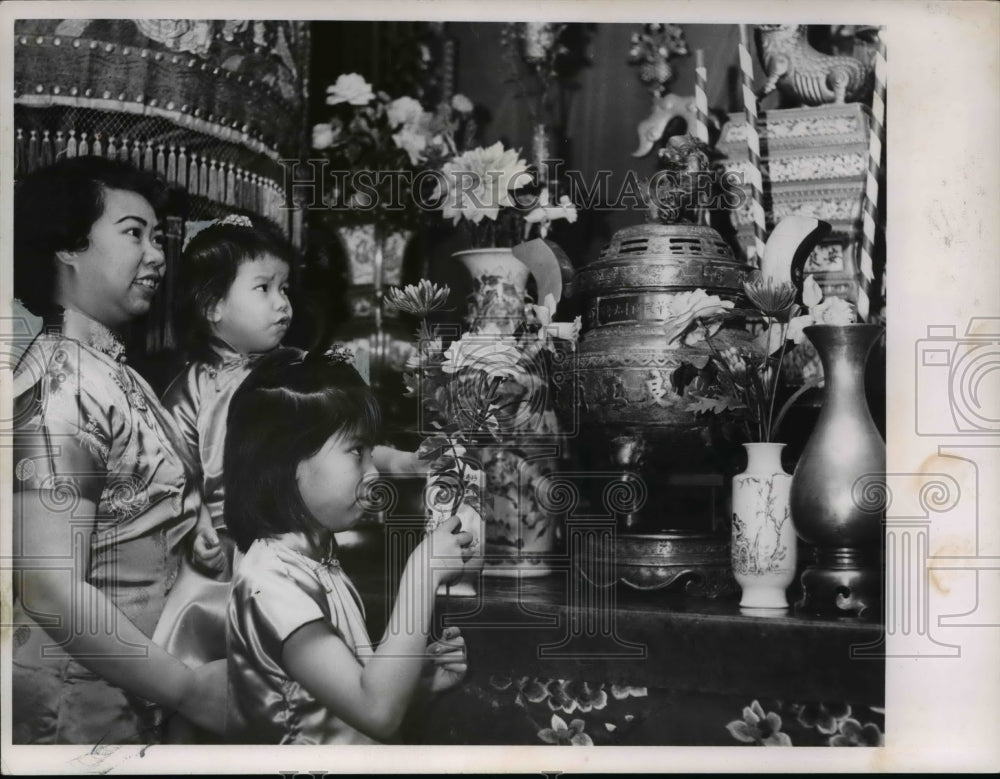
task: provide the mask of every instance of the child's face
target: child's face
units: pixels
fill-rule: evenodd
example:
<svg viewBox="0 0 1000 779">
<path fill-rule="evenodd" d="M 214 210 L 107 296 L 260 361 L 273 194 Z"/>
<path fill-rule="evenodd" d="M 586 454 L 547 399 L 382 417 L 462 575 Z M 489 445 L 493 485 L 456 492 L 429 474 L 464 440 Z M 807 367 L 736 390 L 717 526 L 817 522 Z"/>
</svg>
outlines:
<svg viewBox="0 0 1000 779">
<path fill-rule="evenodd" d="M 373 464 L 371 447 L 362 444 L 352 435 L 337 433 L 329 438 L 317 453 L 299 463 L 296 469 L 296 480 L 303 502 L 313 518 L 324 528 L 336 532 L 353 527 L 363 515 L 363 509 L 357 500 L 361 494 L 361 484 L 365 477 L 377 475 L 378 471 Z"/>
<path fill-rule="evenodd" d="M 227 295 L 213 307 L 208 316 L 214 334 L 242 353 L 266 352 L 279 345 L 291 321 L 292 309 L 288 296 L 288 265 L 279 258 L 269 254 L 241 263 Z"/>
</svg>

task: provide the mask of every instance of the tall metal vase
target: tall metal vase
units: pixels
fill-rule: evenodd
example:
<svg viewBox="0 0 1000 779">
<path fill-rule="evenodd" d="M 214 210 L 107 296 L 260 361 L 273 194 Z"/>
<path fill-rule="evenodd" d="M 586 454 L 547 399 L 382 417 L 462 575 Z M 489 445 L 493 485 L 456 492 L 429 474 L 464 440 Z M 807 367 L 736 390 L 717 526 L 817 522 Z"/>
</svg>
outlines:
<svg viewBox="0 0 1000 779">
<path fill-rule="evenodd" d="M 486 477 L 485 506 L 486 524 L 484 573 L 488 576 L 513 577 L 534 577 L 549 575 L 558 532 L 554 518 L 540 504 L 538 490 L 547 474 L 553 471 L 557 462 L 552 455 L 553 445 L 559 430 L 555 415 L 545 396 L 536 403 L 525 403 L 533 410 L 510 431 L 503 445 L 483 447 L 479 451 Z M 466 320 L 472 333 L 488 332 L 512 335 L 524 321 L 526 287 L 530 274 L 529 269 L 506 247 L 458 252 L 453 256 L 468 270 L 473 282 Z"/>
<path fill-rule="evenodd" d="M 793 476 L 790 497 L 793 523 L 800 537 L 814 548 L 814 559 L 801 576 L 803 595 L 796 608 L 807 612 L 869 615 L 881 611 L 881 573 L 886 447 L 870 413 L 865 395 L 865 365 L 884 328 L 868 324 L 844 325 L 815 325 L 804 329 L 819 354 L 824 369 L 825 399 L 816 426 L 799 460 Z"/>
</svg>

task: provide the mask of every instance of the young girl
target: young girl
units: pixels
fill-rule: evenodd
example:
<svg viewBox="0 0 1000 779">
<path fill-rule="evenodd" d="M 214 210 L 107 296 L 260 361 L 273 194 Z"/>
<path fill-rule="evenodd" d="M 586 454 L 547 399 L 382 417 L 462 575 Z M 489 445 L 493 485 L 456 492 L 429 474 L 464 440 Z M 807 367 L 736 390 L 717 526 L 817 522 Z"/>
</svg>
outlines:
<svg viewBox="0 0 1000 779">
<path fill-rule="evenodd" d="M 227 425 L 226 420 L 230 400 L 256 360 L 279 345 L 291 322 L 292 308 L 289 298 L 289 275 L 295 252 L 276 226 L 264 219 L 233 215 L 215 223 L 197 233 L 185 248 L 181 268 L 175 320 L 186 329 L 185 340 L 192 360 L 165 392 L 162 403 L 171 411 L 195 460 L 201 464 L 203 495 L 230 562 L 234 551 L 224 525 L 223 451 Z M 396 473 L 418 473 L 421 467 L 415 455 L 380 446 L 375 448 L 375 457 L 382 471 Z"/>
<path fill-rule="evenodd" d="M 198 232 L 185 248 L 181 265 L 175 320 L 185 329 L 184 338 L 192 361 L 166 390 L 162 401 L 176 420 L 191 454 L 201 467 L 203 497 L 230 563 L 234 547 L 223 526 L 223 454 L 228 406 L 233 393 L 247 374 L 255 357 L 278 346 L 291 321 L 292 309 L 288 294 L 288 281 L 294 251 L 275 226 L 260 219 L 255 225 L 247 216 L 230 216 Z"/>
<path fill-rule="evenodd" d="M 427 643 L 436 587 L 461 575 L 470 553 L 471 534 L 455 531 L 460 523 L 453 516 L 418 545 L 406 564 L 397 600 L 381 645 L 373 650 L 365 626 L 359 595 L 337 563 L 334 533 L 354 527 L 362 515 L 363 480 L 376 475 L 371 446 L 377 438 L 378 408 L 365 382 L 342 357 L 306 356 L 296 350 L 281 350 L 257 364 L 232 397 L 225 449 L 225 523 L 244 556 L 236 572 L 228 610 L 229 707 L 226 738 L 239 742 L 282 744 L 372 743 L 391 739 L 420 684 L 429 657 Z M 439 690 L 457 682 L 465 671 L 461 639 L 431 648 L 441 658 L 426 683 Z"/>
</svg>

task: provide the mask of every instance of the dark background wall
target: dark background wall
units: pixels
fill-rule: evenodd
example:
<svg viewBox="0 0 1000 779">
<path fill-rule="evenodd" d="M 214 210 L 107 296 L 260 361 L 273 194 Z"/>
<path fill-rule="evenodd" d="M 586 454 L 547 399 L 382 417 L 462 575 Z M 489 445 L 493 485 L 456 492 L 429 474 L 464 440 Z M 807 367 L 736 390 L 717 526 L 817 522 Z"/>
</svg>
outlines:
<svg viewBox="0 0 1000 779">
<path fill-rule="evenodd" d="M 588 182 L 601 170 L 610 170 L 609 190 L 616 192 L 630 169 L 640 177 L 651 174 L 655 168 L 652 152 L 642 159 L 631 156 L 637 145 L 637 124 L 650 113 L 651 97 L 628 62 L 631 34 L 641 30 L 639 23 L 586 25 L 588 64 L 580 69 L 569 97 L 565 139 L 562 143 L 566 167 L 578 170 Z M 483 109 L 482 143 L 489 144 L 498 140 L 527 154 L 530 150 L 530 116 L 504 61 L 499 23 L 449 22 L 444 29 L 455 44 L 455 88 Z M 388 87 L 411 54 L 404 45 L 414 26 L 406 22 L 317 22 L 313 24 L 310 106 L 312 122 L 325 121 L 325 88 L 342 72 L 359 72 L 377 87 Z M 740 110 L 737 44 L 738 34 L 735 25 L 683 25 L 690 54 L 672 58 L 675 74 L 670 91 L 678 95 L 694 95 L 694 50 L 703 49 L 708 77 L 709 108 L 723 119 L 727 112 Z M 557 224 L 553 237 L 566 249 L 577 268 L 596 258 L 601 247 L 617 229 L 643 220 L 636 211 L 586 211 L 575 225 Z M 433 267 L 452 249 L 447 233 L 439 233 L 427 248 Z"/>
</svg>

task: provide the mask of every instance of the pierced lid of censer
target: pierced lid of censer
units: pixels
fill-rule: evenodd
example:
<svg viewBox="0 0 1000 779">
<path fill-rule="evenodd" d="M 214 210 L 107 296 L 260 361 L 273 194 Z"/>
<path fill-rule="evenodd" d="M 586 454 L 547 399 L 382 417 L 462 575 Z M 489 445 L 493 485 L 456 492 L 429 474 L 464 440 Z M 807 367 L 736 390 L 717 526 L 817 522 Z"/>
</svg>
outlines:
<svg viewBox="0 0 1000 779">
<path fill-rule="evenodd" d="M 728 293 L 737 294 L 741 291 L 743 279 L 749 268 L 735 258 L 732 250 L 716 230 L 707 226 L 688 224 L 654 224 L 650 223 L 626 227 L 616 232 L 594 261 L 579 272 L 574 285 L 576 294 L 604 293 L 614 289 L 680 291 L 701 287 L 712 294 Z"/>
</svg>

